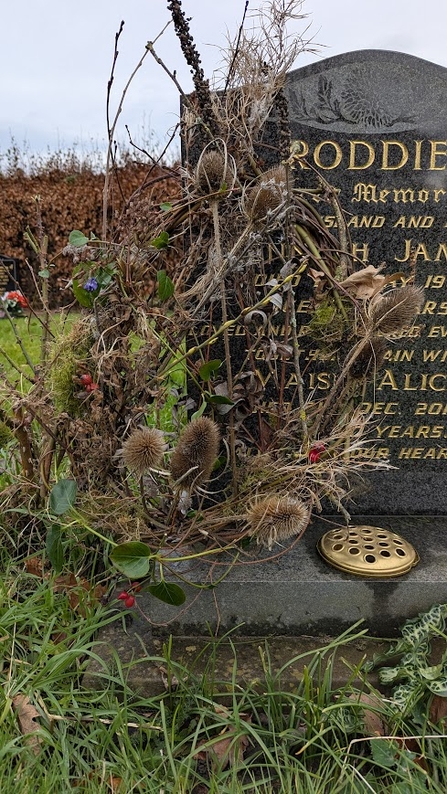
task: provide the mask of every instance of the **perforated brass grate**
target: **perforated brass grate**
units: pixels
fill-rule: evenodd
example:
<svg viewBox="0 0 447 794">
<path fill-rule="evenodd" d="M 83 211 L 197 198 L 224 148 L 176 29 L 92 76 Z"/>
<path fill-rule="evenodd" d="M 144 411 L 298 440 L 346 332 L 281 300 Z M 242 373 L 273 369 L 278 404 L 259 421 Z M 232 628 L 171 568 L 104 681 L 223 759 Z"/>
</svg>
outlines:
<svg viewBox="0 0 447 794">
<path fill-rule="evenodd" d="M 346 528 L 342 527 L 331 530 L 321 537 L 317 545 L 318 550 L 325 560 L 338 569 L 354 574 L 369 577 L 389 577 L 398 576 L 406 573 L 419 562 L 419 557 L 413 546 L 403 538 L 390 530 L 366 525 Z"/>
</svg>

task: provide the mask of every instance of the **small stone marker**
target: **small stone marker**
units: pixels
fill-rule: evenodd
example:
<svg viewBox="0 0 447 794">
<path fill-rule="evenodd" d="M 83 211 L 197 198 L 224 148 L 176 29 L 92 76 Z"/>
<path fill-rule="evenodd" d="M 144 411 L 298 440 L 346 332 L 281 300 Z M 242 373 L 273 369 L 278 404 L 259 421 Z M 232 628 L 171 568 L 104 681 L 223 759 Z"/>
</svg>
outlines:
<svg viewBox="0 0 447 794">
<path fill-rule="evenodd" d="M 294 150 L 298 160 L 297 183 L 314 188 L 320 174 L 337 189 L 352 240 L 352 252 L 358 259 L 356 267 L 385 264 L 384 275 L 396 274 L 396 287 L 415 276 L 415 283 L 425 288 L 425 302 L 415 325 L 389 341 L 385 359 L 374 384 L 365 396 L 364 408 L 377 420 L 374 447 L 359 454 L 389 460 L 399 471 L 374 472 L 367 478 L 373 487 L 358 499 L 351 512 L 386 514 L 446 514 L 447 503 L 447 275 L 447 69 L 409 55 L 375 50 L 348 53 L 290 72 L 287 87 Z M 329 366 L 318 365 L 309 375 L 321 397 L 330 386 L 334 375 Z M 332 206 L 321 201 L 316 205 L 328 228 L 337 233 L 337 222 Z M 304 300 L 299 308 L 302 346 L 309 346 L 305 324 L 309 321 L 309 305 Z"/>
</svg>

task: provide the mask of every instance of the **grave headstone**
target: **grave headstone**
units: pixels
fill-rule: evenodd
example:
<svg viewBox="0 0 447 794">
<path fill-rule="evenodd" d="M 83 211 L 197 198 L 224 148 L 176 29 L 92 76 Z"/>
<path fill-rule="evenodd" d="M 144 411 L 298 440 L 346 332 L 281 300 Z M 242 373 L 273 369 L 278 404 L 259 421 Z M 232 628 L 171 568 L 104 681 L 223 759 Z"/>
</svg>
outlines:
<svg viewBox="0 0 447 794">
<path fill-rule="evenodd" d="M 4 255 L 0 255 L 0 295 L 3 295 L 5 292 L 18 290 L 19 286 L 20 275 L 19 270 L 19 260 L 15 258 Z"/>
<path fill-rule="evenodd" d="M 363 454 L 389 460 L 398 470 L 372 473 L 368 478 L 372 487 L 358 499 L 351 512 L 386 514 L 445 514 L 447 509 L 447 345 L 447 69 L 406 54 L 376 50 L 367 50 L 340 55 L 289 73 L 286 87 L 294 150 L 298 158 L 297 179 L 303 186 L 314 187 L 319 173 L 337 189 L 352 240 L 352 253 L 358 258 L 357 266 L 384 264 L 384 275 L 396 274 L 396 287 L 415 275 L 415 283 L 425 288 L 425 302 L 414 326 L 389 340 L 383 366 L 365 399 L 365 408 L 377 420 L 375 447 Z M 318 209 L 328 227 L 336 232 L 337 221 L 331 206 L 320 201 Z M 328 366 L 314 383 L 321 394 L 328 388 L 332 375 Z M 306 324 L 309 319 L 304 303 L 301 316 L 301 338 L 306 346 Z"/>
</svg>

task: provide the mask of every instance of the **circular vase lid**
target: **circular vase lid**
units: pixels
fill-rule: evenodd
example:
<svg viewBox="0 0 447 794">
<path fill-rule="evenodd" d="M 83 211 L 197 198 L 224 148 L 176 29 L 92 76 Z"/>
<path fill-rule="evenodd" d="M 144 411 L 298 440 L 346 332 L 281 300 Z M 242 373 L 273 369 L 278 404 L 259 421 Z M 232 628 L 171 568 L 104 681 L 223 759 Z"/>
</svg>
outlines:
<svg viewBox="0 0 447 794">
<path fill-rule="evenodd" d="M 413 546 L 403 538 L 390 530 L 372 526 L 363 525 L 361 526 L 339 527 L 328 532 L 320 539 L 317 545 L 318 551 L 327 562 L 340 570 L 350 573 L 367 577 L 389 577 L 398 576 L 406 573 L 419 562 L 419 557 Z"/>
</svg>

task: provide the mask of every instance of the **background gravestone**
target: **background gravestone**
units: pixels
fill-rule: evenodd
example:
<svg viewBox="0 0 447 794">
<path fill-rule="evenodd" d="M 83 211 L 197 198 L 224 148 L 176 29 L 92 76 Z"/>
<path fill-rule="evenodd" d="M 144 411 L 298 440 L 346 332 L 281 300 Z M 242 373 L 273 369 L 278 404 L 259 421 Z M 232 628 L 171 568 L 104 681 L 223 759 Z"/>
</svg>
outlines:
<svg viewBox="0 0 447 794">
<path fill-rule="evenodd" d="M 286 88 L 294 149 L 298 159 L 295 177 L 301 186 L 316 187 L 319 173 L 338 190 L 352 240 L 352 252 L 358 259 L 357 266 L 385 264 L 383 274 L 399 273 L 396 287 L 415 274 L 415 283 L 425 287 L 425 302 L 415 325 L 389 342 L 385 361 L 365 399 L 365 409 L 371 411 L 377 422 L 373 456 L 388 459 L 399 471 L 374 472 L 368 475 L 369 489 L 350 506 L 350 512 L 385 514 L 443 514 L 447 513 L 447 311 L 447 69 L 409 55 L 375 50 L 347 53 L 289 73 Z M 318 394 L 323 397 L 332 376 L 329 366 L 317 365 L 319 377 L 314 379 Z M 321 201 L 317 205 L 328 229 L 338 230 L 332 206 Z M 302 347 L 310 344 L 305 333 L 310 311 L 304 302 L 300 318 Z"/>
<path fill-rule="evenodd" d="M 2 295 L 6 292 L 11 291 L 16 291 L 19 287 L 19 260 L 13 257 L 9 257 L 4 255 L 0 255 L 0 295 Z"/>
</svg>

